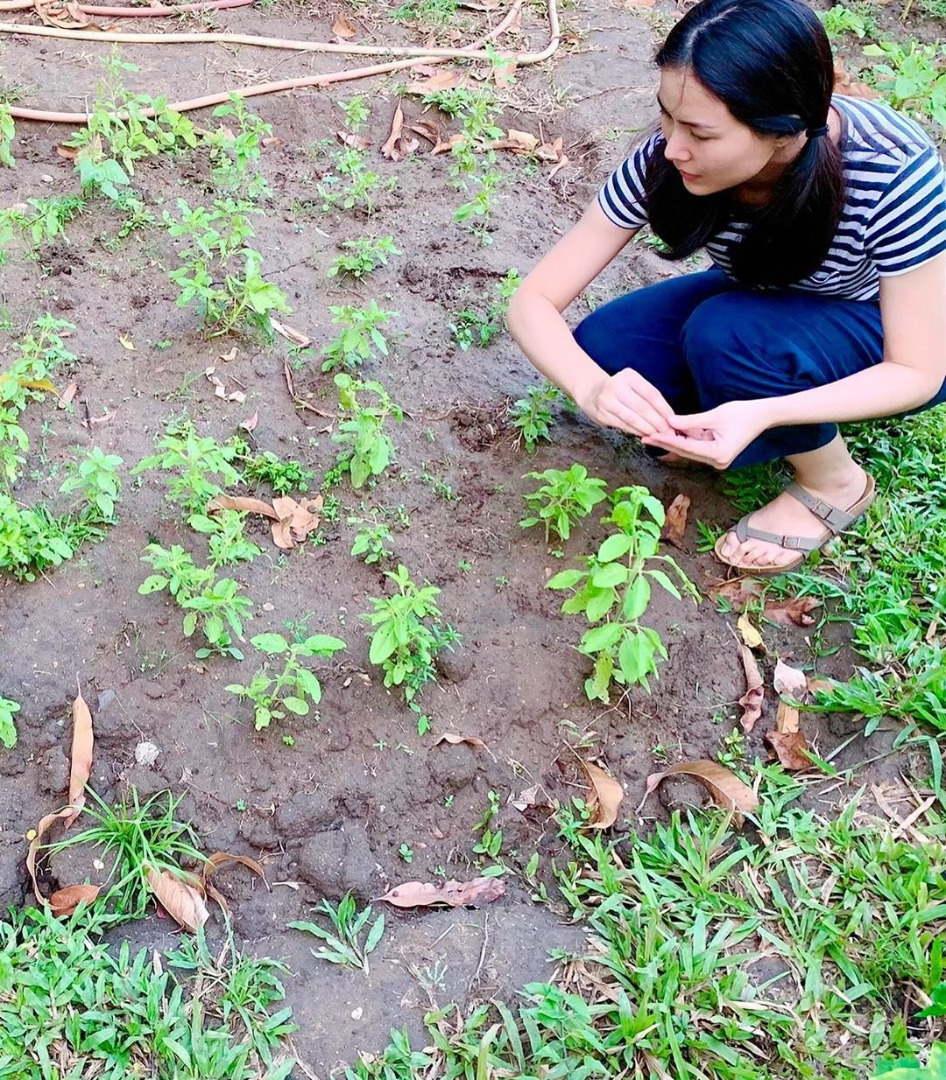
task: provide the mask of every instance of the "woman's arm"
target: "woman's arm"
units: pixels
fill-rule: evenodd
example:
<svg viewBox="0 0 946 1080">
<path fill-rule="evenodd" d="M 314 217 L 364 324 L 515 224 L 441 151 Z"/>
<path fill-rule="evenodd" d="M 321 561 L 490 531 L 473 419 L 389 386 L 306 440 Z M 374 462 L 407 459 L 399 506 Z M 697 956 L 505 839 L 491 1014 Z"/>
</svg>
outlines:
<svg viewBox="0 0 946 1080">
<path fill-rule="evenodd" d="M 828 384 L 782 397 L 730 402 L 704 413 L 672 420 L 676 434 L 661 433 L 646 442 L 725 469 L 745 446 L 765 429 L 793 424 L 854 421 L 894 415 L 914 409 L 928 402 L 939 390 L 946 376 L 946 253 L 905 274 L 881 279 L 880 298 L 884 338 L 884 360 L 873 367 Z"/>
<path fill-rule="evenodd" d="M 611 222 L 595 201 L 571 230 L 553 248 L 528 275 L 511 300 L 507 318 L 508 328 L 524 353 L 539 371 L 565 391 L 594 422 L 641 435 L 667 430 L 672 410 L 659 392 L 641 376 L 629 369 L 609 377 L 577 344 L 561 314 L 629 242 L 637 230 L 624 229 Z"/>
</svg>

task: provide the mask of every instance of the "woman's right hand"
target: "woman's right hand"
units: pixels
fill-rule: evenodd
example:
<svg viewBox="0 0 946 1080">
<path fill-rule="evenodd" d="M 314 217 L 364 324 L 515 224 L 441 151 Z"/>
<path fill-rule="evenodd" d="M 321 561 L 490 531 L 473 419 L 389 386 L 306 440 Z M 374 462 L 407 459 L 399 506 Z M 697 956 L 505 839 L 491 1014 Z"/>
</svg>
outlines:
<svg viewBox="0 0 946 1080">
<path fill-rule="evenodd" d="M 625 369 L 613 375 L 601 374 L 577 403 L 583 412 L 596 423 L 621 430 L 640 437 L 673 432 L 673 410 L 658 390 L 634 369 Z"/>
</svg>

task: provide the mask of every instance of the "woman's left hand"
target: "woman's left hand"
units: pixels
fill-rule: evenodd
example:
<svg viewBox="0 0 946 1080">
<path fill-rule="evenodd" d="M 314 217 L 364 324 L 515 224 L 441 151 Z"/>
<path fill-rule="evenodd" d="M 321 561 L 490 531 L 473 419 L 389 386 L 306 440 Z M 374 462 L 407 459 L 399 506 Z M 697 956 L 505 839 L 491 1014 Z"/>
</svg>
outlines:
<svg viewBox="0 0 946 1080">
<path fill-rule="evenodd" d="M 675 416 L 671 422 L 674 429 L 673 433 L 660 433 L 642 438 L 643 444 L 666 449 L 689 459 L 721 470 L 726 469 L 745 447 L 771 425 L 768 420 L 765 399 L 729 402 L 705 412 L 686 416 Z"/>
</svg>

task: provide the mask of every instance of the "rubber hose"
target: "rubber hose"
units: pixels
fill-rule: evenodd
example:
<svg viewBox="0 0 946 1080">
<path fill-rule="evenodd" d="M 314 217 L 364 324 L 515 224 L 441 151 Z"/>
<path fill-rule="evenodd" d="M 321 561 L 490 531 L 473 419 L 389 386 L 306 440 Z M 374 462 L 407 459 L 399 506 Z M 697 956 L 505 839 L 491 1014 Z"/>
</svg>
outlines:
<svg viewBox="0 0 946 1080">
<path fill-rule="evenodd" d="M 252 5 L 257 0 L 201 0 L 201 2 L 189 3 L 174 6 L 136 7 L 117 7 L 86 5 L 78 5 L 79 11 L 85 14 L 114 18 L 136 18 L 167 17 L 185 13 L 229 9 Z M 21 11 L 30 10 L 35 7 L 34 0 L 0 0 L 0 11 Z M 22 26 L 17 32 L 23 32 Z"/>
</svg>

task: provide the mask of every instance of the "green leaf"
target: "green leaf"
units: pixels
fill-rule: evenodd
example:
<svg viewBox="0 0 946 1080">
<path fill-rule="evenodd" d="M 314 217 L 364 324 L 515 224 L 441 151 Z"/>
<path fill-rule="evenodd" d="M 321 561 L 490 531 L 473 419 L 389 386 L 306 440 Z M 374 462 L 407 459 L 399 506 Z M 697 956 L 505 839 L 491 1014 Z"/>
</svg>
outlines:
<svg viewBox="0 0 946 1080">
<path fill-rule="evenodd" d="M 297 697 L 290 696 L 282 699 L 282 705 L 295 715 L 304 716 L 309 714 L 309 704 L 305 701 Z"/>
<path fill-rule="evenodd" d="M 166 588 L 170 580 L 162 575 L 151 575 L 138 587 L 138 593 L 144 595 L 148 595 Z"/>
<path fill-rule="evenodd" d="M 7 955 L 0 953 L 0 994 L 6 994 L 13 988 L 14 972 L 12 961 Z"/>
<path fill-rule="evenodd" d="M 398 646 L 395 627 L 391 622 L 381 625 L 372 637 L 369 654 L 369 661 L 374 664 L 380 664 L 390 656 Z"/>
<path fill-rule="evenodd" d="M 297 682 L 302 691 L 308 696 L 314 705 L 318 705 L 321 699 L 322 691 L 318 678 L 310 671 L 304 668 L 300 668 L 296 675 Z"/>
<path fill-rule="evenodd" d="M 662 588 L 677 599 L 682 599 L 681 595 L 677 587 L 664 571 L 654 569 L 647 571 L 648 575 L 660 584 Z"/>
<path fill-rule="evenodd" d="M 613 587 L 594 594 L 589 598 L 585 607 L 587 617 L 589 622 L 597 622 L 607 614 L 617 600 L 617 595 Z"/>
<path fill-rule="evenodd" d="M 629 620 L 637 620 L 646 610 L 651 598 L 651 587 L 647 577 L 639 576 L 629 585 L 625 598 L 623 608 L 624 617 Z"/>
<path fill-rule="evenodd" d="M 196 628 L 197 620 L 197 612 L 191 611 L 184 616 L 182 624 L 182 629 L 185 637 L 189 637 L 192 636 Z"/>
<path fill-rule="evenodd" d="M 560 572 L 552 577 L 546 584 L 546 588 L 557 589 L 572 588 L 584 579 L 586 572 L 575 569 L 569 569 Z M 537 519 L 531 519 L 533 523 Z"/>
<path fill-rule="evenodd" d="M 333 636 L 321 634 L 316 634 L 307 638 L 303 644 L 308 654 L 329 657 L 335 652 L 344 650 L 347 646 L 345 642 Z"/>
<path fill-rule="evenodd" d="M 623 584 L 627 581 L 630 571 L 626 565 L 620 563 L 612 562 L 596 570 L 591 577 L 591 582 L 594 587 L 600 589 L 611 588 Z"/>
<path fill-rule="evenodd" d="M 371 954 L 380 942 L 384 932 L 385 926 L 384 914 L 382 912 L 372 926 L 367 938 L 364 950 L 365 955 Z"/>
<path fill-rule="evenodd" d="M 285 652 L 289 649 L 289 644 L 285 637 L 277 633 L 264 633 L 254 636 L 251 640 L 251 644 L 259 651 L 268 654 L 277 654 Z"/>
<path fill-rule="evenodd" d="M 621 674 L 628 684 L 632 685 L 641 684 L 654 669 L 654 650 L 652 644 L 645 634 L 638 632 L 627 632 L 618 652 L 618 663 Z"/>
<path fill-rule="evenodd" d="M 624 556 L 630 551 L 633 542 L 631 537 L 624 533 L 617 533 L 606 538 L 598 550 L 597 557 L 600 562 L 607 563 Z"/>
<path fill-rule="evenodd" d="M 617 623 L 606 623 L 606 624 L 592 628 L 585 633 L 581 641 L 580 649 L 582 653 L 589 654 L 610 648 L 620 640 L 623 632 L 622 624 Z"/>
</svg>

